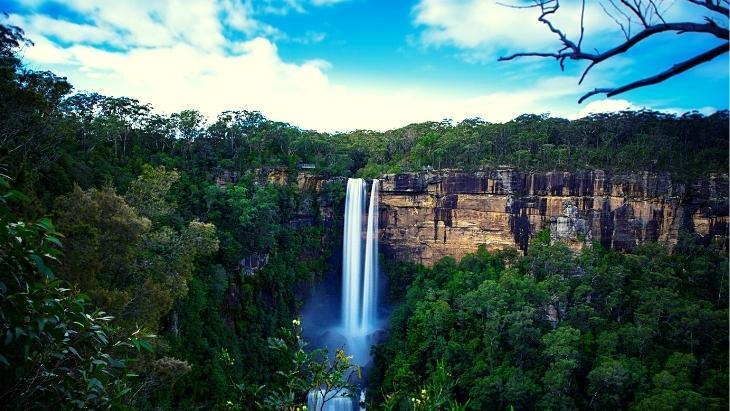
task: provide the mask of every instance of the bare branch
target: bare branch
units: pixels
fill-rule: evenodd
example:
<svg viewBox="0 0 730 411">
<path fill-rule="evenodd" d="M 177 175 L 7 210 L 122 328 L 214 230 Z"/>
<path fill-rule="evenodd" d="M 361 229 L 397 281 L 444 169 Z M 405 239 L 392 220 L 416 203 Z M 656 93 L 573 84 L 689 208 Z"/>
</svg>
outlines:
<svg viewBox="0 0 730 411">
<path fill-rule="evenodd" d="M 729 8 L 721 6 L 718 1 L 718 3 L 714 3 L 709 0 L 704 1 L 698 0 L 686 0 L 691 3 L 707 8 L 707 9 L 721 14 L 727 17 L 730 12 Z M 723 3 L 728 4 L 725 0 Z"/>
<path fill-rule="evenodd" d="M 660 19 L 662 23 L 666 24 L 666 20 L 663 18 L 663 14 L 659 11 L 659 8 L 663 2 L 664 1 L 660 1 L 658 5 L 655 1 L 651 1 L 650 4 L 652 7 L 652 12 Z"/>
<path fill-rule="evenodd" d="M 642 23 L 645 28 L 649 26 L 649 25 L 646 20 L 644 15 L 637 6 L 631 4 L 626 0 L 621 0 L 622 5 L 623 4 L 637 16 Z"/>
<path fill-rule="evenodd" d="M 643 30 L 625 42 L 603 53 L 586 53 L 569 46 L 572 51 L 568 53 L 516 53 L 507 57 L 501 57 L 497 60 L 502 61 L 512 60 L 517 57 L 535 56 L 544 57 L 552 57 L 560 59 L 589 60 L 598 63 L 616 55 L 624 53 L 640 42 L 651 36 L 661 33 L 668 32 L 687 33 L 691 32 L 698 33 L 707 33 L 724 40 L 728 40 L 729 36 L 728 30 L 720 27 L 713 23 L 708 23 L 703 24 L 697 23 L 675 23 L 659 24 L 651 26 Z"/>
<path fill-rule="evenodd" d="M 585 29 L 584 23 L 585 9 L 585 0 L 582 0 L 581 6 L 580 27 L 580 35 L 578 43 L 578 48 L 580 48 L 584 37 Z"/>
<path fill-rule="evenodd" d="M 626 39 L 630 38 L 631 34 L 631 30 L 632 20 L 631 16 L 629 15 L 622 9 L 616 4 L 614 0 L 609 0 L 609 2 L 612 6 L 627 22 L 627 30 Z"/>
<path fill-rule="evenodd" d="M 730 47 L 730 43 L 725 43 L 676 65 L 665 71 L 654 76 L 649 77 L 615 88 L 598 88 L 586 94 L 580 98 L 578 102 L 581 103 L 589 97 L 599 94 L 606 94 L 607 98 L 641 87 L 659 83 L 684 72 L 703 63 L 707 62 L 725 53 L 727 53 Z"/>
<path fill-rule="evenodd" d="M 604 3 L 599 3 L 600 7 L 602 8 L 606 15 L 610 17 L 620 28 L 623 33 L 625 38 L 628 40 L 630 37 L 630 20 L 629 18 L 628 23 L 629 27 L 627 32 L 627 30 L 621 22 L 612 14 L 607 10 L 603 4 Z M 610 2 L 614 7 L 616 7 L 612 0 Z"/>
<path fill-rule="evenodd" d="M 596 62 L 592 62 L 584 71 L 581 76 L 578 83 L 580 86 L 584 80 L 589 71 L 597 64 Z"/>
<path fill-rule="evenodd" d="M 601 52 L 597 50 L 588 53 L 582 49 L 585 32 L 585 0 L 581 1 L 580 28 L 580 35 L 576 44 L 550 21 L 550 17 L 557 12 L 560 6 L 559 0 L 534 0 L 533 4 L 525 6 L 509 6 L 515 8 L 539 8 L 541 12 L 538 21 L 546 25 L 551 32 L 557 36 L 563 46 L 556 52 L 521 52 L 499 57 L 498 61 L 507 61 L 522 57 L 547 57 L 556 59 L 563 72 L 566 60 L 585 60 L 590 62 L 581 75 L 578 83 L 582 84 L 591 69 L 602 62 L 628 51 L 641 42 L 655 35 L 672 32 L 677 34 L 692 33 L 706 34 L 725 41 L 730 40 L 730 32 L 726 24 L 719 23 L 707 16 L 704 23 L 688 21 L 682 22 L 667 22 L 662 14 L 668 9 L 661 10 L 665 0 L 607 0 L 617 14 L 600 4 L 605 13 L 620 27 L 625 37 L 625 41 L 608 50 Z M 636 88 L 658 83 L 727 52 L 728 42 L 723 45 L 698 55 L 654 76 L 639 80 L 617 88 L 598 88 L 584 95 L 578 102 L 582 102 L 589 97 L 598 94 L 605 94 L 609 97 Z M 728 17 L 727 11 L 730 0 L 686 0 L 692 3 Z M 638 33 L 632 35 L 632 21 L 636 17 L 643 27 Z M 626 21 L 625 25 L 621 22 L 621 18 Z"/>
</svg>

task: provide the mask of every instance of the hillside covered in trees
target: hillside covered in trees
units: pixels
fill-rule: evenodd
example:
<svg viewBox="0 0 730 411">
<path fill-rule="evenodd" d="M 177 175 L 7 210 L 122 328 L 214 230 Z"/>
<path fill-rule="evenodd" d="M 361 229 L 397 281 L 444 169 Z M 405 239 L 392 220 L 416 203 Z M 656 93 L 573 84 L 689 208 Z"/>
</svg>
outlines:
<svg viewBox="0 0 730 411">
<path fill-rule="evenodd" d="M 642 170 L 668 172 L 680 182 L 728 172 L 728 113 L 674 115 L 650 111 L 597 114 L 573 121 L 542 115 L 524 115 L 504 124 L 477 119 L 413 124 L 395 130 L 322 133 L 270 120 L 257 111 L 232 110 L 210 119 L 194 109 L 165 115 L 139 100 L 75 91 L 66 79 L 47 71 L 31 71 L 19 60 L 18 49 L 28 41 L 19 28 L 1 25 L 0 34 L 0 398 L 10 409 L 85 408 L 180 409 L 292 409 L 306 401 L 307 390 L 325 383 L 344 384 L 341 377 L 353 368 L 344 352 L 331 364 L 321 352 L 304 349 L 298 316 L 304 296 L 328 272 L 336 269 L 341 227 L 336 223 L 292 224 L 309 199 L 293 183 L 269 184 L 259 178 L 262 167 L 286 167 L 292 182 L 301 164 L 310 164 L 322 175 L 372 177 L 427 167 L 474 170 L 505 166 L 526 170 Z M 576 255 L 563 246 L 538 237 L 527 256 L 480 252 L 457 263 L 447 258 L 432 268 L 386 262 L 395 309 L 386 341 L 376 348 L 368 402 L 387 409 L 575 409 L 727 409 L 728 280 L 726 248 L 696 245 L 689 236 L 670 254 L 657 243 L 623 254 L 596 246 Z M 319 194 L 341 211 L 344 192 L 336 183 Z M 267 261 L 253 273 L 245 261 L 265 255 Z"/>
<path fill-rule="evenodd" d="M 455 400 L 475 410 L 534 409 L 716 409 L 727 409 L 727 255 L 715 249 L 695 245 L 686 237 L 670 255 L 657 243 L 642 246 L 627 254 L 604 249 L 599 244 L 576 255 L 561 243 L 550 245 L 549 233 L 544 232 L 533 241 L 528 255 L 521 259 L 510 253 L 490 254 L 482 250 L 457 262 L 447 256 L 431 269 L 403 264 L 391 270 L 391 294 L 402 303 L 392 316 L 389 340 L 375 351 L 378 366 L 374 380 L 381 391 L 374 394 L 385 406 L 402 407 L 412 398 L 421 399 L 428 407 L 443 408 L 437 404 Z M 450 383 L 443 392 L 428 392 L 426 396 L 411 387 L 441 378 L 439 366 L 450 372 Z"/>
</svg>

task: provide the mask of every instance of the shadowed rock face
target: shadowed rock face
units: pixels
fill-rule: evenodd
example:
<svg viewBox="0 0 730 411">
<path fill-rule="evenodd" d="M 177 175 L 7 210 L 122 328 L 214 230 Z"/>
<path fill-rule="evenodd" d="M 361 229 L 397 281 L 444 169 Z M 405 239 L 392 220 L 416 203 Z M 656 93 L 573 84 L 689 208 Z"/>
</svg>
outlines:
<svg viewBox="0 0 730 411">
<path fill-rule="evenodd" d="M 696 233 L 707 241 L 719 238 L 727 244 L 728 216 L 728 175 L 717 175 L 696 184 L 684 185 L 672 182 L 669 175 L 645 172 L 611 175 L 599 170 L 577 172 L 525 173 L 507 169 L 472 173 L 454 172 L 397 174 L 384 176 L 381 182 L 380 224 L 382 249 L 391 258 L 419 262 L 429 265 L 446 255 L 459 259 L 482 244 L 491 250 L 513 247 L 523 252 L 527 250 L 530 238 L 540 229 L 549 228 L 552 239 L 566 242 L 577 250 L 593 241 L 620 250 L 627 250 L 646 241 L 660 241 L 672 247 L 677 242 L 680 229 Z"/>
</svg>

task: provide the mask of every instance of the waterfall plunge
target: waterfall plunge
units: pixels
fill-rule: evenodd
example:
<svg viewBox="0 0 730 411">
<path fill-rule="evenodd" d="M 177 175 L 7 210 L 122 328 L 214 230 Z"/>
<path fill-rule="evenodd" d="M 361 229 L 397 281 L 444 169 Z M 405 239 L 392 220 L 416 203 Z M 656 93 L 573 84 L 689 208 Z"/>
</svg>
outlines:
<svg viewBox="0 0 730 411">
<path fill-rule="evenodd" d="M 378 179 L 373 179 L 372 184 L 368 210 L 368 214 L 365 249 L 365 257 L 363 281 L 362 319 L 360 325 L 361 332 L 368 333 L 375 329 L 377 323 L 378 285 L 379 264 L 378 257 L 378 232 L 379 226 L 378 222 L 379 216 Z"/>
<path fill-rule="evenodd" d="M 344 227 L 343 244 L 343 261 L 342 322 L 343 326 L 348 335 L 352 335 L 358 329 L 359 323 L 360 301 L 360 276 L 362 264 L 362 219 L 365 196 L 365 189 L 362 179 L 349 179 L 346 193 Z"/>
<path fill-rule="evenodd" d="M 370 361 L 369 348 L 373 341 L 372 334 L 378 329 L 378 283 L 379 269 L 378 256 L 379 200 L 378 196 L 379 180 L 373 180 L 367 210 L 366 207 L 366 187 L 363 179 L 349 179 L 346 194 L 343 241 L 342 290 L 341 325 L 338 330 L 344 338 L 346 354 L 353 356 L 353 363 L 364 366 Z M 307 399 L 309 409 L 328 411 L 352 411 L 360 409 L 358 399 L 349 397 L 350 392 L 342 390 L 327 393 L 324 389 L 315 389 L 310 392 Z M 360 400 L 364 400 L 364 389 L 360 391 Z"/>
<path fill-rule="evenodd" d="M 366 335 L 375 330 L 377 323 L 378 263 L 378 191 L 379 181 L 373 179 L 367 213 L 367 222 L 365 228 L 365 238 L 363 243 L 363 216 L 365 212 L 365 185 L 363 179 L 349 179 L 347 185 L 343 242 L 343 270 L 342 325 L 348 338 L 360 335 Z"/>
</svg>

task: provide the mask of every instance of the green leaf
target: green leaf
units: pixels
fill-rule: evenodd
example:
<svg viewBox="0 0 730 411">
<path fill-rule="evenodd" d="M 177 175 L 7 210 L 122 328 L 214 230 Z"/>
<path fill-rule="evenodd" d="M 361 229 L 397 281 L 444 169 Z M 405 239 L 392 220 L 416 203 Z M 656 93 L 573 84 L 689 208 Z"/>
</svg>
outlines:
<svg viewBox="0 0 730 411">
<path fill-rule="evenodd" d="M 6 193 L 2 196 L 7 200 L 14 200 L 22 202 L 28 202 L 29 198 L 24 194 L 23 193 L 16 190 L 11 190 Z"/>
<path fill-rule="evenodd" d="M 89 381 L 87 388 L 88 389 L 92 389 L 92 387 L 95 387 L 99 389 L 99 390 L 103 390 L 103 384 L 96 378 L 91 378 Z"/>
<path fill-rule="evenodd" d="M 49 232 L 54 231 L 54 227 L 50 219 L 48 218 L 42 218 L 35 224 L 38 226 Z"/>
<path fill-rule="evenodd" d="M 40 272 L 44 274 L 47 278 L 54 278 L 54 275 L 50 268 L 46 266 L 46 265 L 41 257 L 35 254 L 31 254 L 30 257 L 33 261 Z"/>
<path fill-rule="evenodd" d="M 95 332 L 98 339 L 104 344 L 108 344 L 108 340 L 106 334 L 102 331 L 100 330 Z"/>
<path fill-rule="evenodd" d="M 48 235 L 50 236 L 46 236 L 45 239 L 61 248 L 63 247 L 62 243 L 61 242 L 57 237 Z"/>
<path fill-rule="evenodd" d="M 75 355 L 80 359 L 82 359 L 78 352 L 74 347 L 70 346 L 69 345 L 68 350 L 71 352 Z"/>
<path fill-rule="evenodd" d="M 4 364 L 4 365 L 9 367 L 10 365 L 5 356 L 1 354 L 0 355 L 0 363 Z"/>
<path fill-rule="evenodd" d="M 44 327 L 48 320 L 45 318 L 39 318 L 35 321 L 37 321 L 39 332 L 43 332 Z"/>
<path fill-rule="evenodd" d="M 109 357 L 108 360 L 109 363 L 111 367 L 118 368 L 124 368 L 126 367 L 124 363 L 123 362 L 113 358 Z"/>
<path fill-rule="evenodd" d="M 153 348 L 151 344 L 148 342 L 144 340 L 140 340 L 140 344 L 142 348 L 149 352 L 153 352 Z"/>
</svg>

